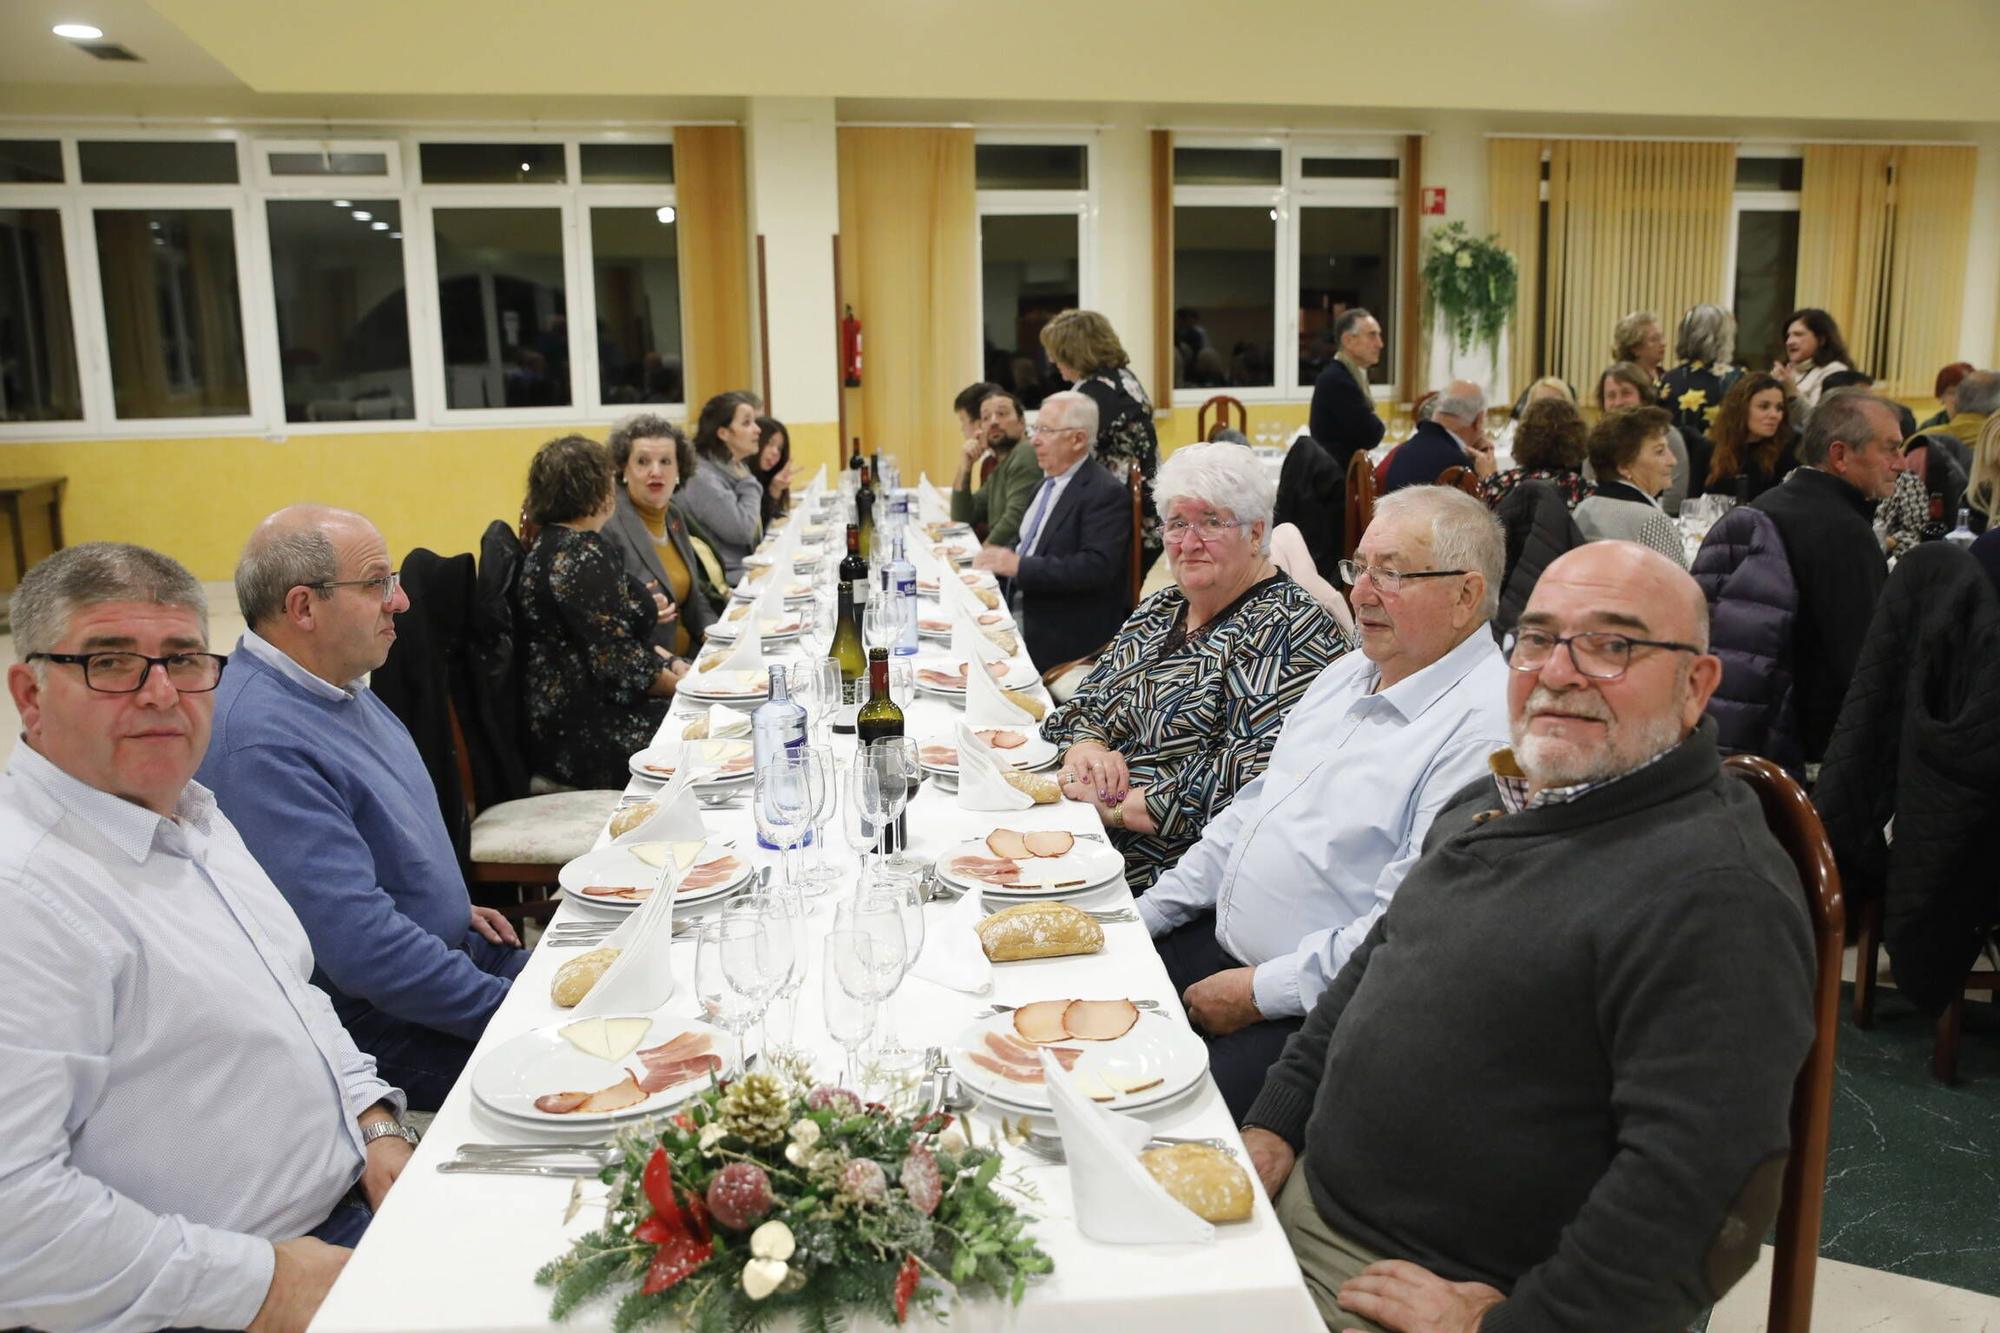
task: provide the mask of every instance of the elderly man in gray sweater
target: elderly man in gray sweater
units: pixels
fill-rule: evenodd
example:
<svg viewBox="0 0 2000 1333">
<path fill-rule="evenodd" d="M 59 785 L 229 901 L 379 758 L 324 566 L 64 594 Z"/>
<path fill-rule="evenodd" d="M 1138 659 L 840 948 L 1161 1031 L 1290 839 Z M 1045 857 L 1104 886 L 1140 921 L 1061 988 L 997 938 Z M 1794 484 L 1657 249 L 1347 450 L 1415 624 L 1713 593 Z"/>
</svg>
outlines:
<svg viewBox="0 0 2000 1333">
<path fill-rule="evenodd" d="M 1691 578 L 1661 555 L 1629 542 L 1601 542 L 1565 554 L 1544 573 L 1509 644 L 1511 747 L 1442 810 L 1397 897 L 1290 1040 L 1245 1119 L 1244 1138 L 1329 1328 L 1470 1333 L 1679 1329 L 1749 1270 L 1778 1205 L 1793 1081 L 1814 1034 L 1812 940 L 1799 882 L 1748 788 L 1723 774 L 1704 706 L 1722 670 L 1707 650 L 1706 605 Z"/>
</svg>

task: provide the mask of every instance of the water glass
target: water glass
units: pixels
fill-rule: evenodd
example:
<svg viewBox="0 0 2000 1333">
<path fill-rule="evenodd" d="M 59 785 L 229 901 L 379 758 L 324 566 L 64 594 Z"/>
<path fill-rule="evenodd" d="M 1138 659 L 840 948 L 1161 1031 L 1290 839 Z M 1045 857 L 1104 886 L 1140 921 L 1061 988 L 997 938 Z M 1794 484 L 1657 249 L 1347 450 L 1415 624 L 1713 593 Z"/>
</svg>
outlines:
<svg viewBox="0 0 2000 1333">
<path fill-rule="evenodd" d="M 757 826 L 765 841 L 781 849 L 785 885 L 789 888 L 801 887 L 800 856 L 809 831 L 815 804 L 812 791 L 812 761 L 809 747 L 796 750 L 786 749 L 767 757 L 765 764 L 756 771 L 752 804 Z"/>
<path fill-rule="evenodd" d="M 745 1034 L 757 1015 L 757 1003 L 753 997 L 732 985 L 724 959 L 725 944 L 728 939 L 756 931 L 755 922 L 731 921 L 713 920 L 698 930 L 695 966 L 695 991 L 704 1017 L 710 1022 L 727 1030 L 733 1038 L 731 1059 L 723 1074 L 724 1081 L 740 1077 L 745 1067 L 743 1048 Z"/>
<path fill-rule="evenodd" d="M 866 869 L 871 853 L 881 854 L 883 841 L 907 799 L 901 780 L 892 776 L 887 781 L 870 758 L 870 746 L 858 752 L 846 784 L 847 807 L 843 820 L 843 834 Z"/>
<path fill-rule="evenodd" d="M 795 890 L 781 889 L 775 893 L 743 894 L 728 902 L 723 909 L 723 921 L 748 920 L 756 926 L 754 935 L 725 934 L 722 953 L 726 978 L 733 988 L 756 999 L 759 1007 L 760 1049 L 770 1053 L 769 1016 L 772 1000 L 792 986 L 801 960 L 802 915 Z"/>
<path fill-rule="evenodd" d="M 877 773 L 878 784 L 887 805 L 887 828 L 893 841 L 893 825 L 903 813 L 921 781 L 918 746 L 914 739 L 907 737 L 888 737 L 872 742 L 864 756 Z M 921 871 L 923 862 L 908 855 L 907 849 L 899 845 L 887 859 L 887 864 L 900 870 Z"/>
<path fill-rule="evenodd" d="M 808 726 L 814 745 L 828 744 L 834 716 L 841 705 L 843 693 L 839 665 L 835 659 L 824 655 L 809 657 L 792 665 L 788 674 L 792 698 L 807 709 Z"/>
<path fill-rule="evenodd" d="M 858 932 L 867 936 L 873 943 L 873 962 L 869 976 L 870 996 L 880 1003 L 877 1030 L 879 1040 L 877 1062 L 890 1067 L 909 1063 L 916 1055 L 902 1046 L 896 1034 L 891 1002 L 912 960 L 904 932 L 901 907 L 892 893 L 874 893 L 862 888 L 854 898 L 836 908 L 834 930 Z"/>
<path fill-rule="evenodd" d="M 844 1049 L 846 1055 L 842 1086 L 857 1091 L 856 1053 L 874 1031 L 878 1007 L 874 994 L 875 961 L 873 940 L 862 932 L 836 929 L 824 941 L 821 995 L 823 1020 L 828 1035 Z"/>
<path fill-rule="evenodd" d="M 840 775 L 831 746 L 815 745 L 806 749 L 808 760 L 808 779 L 813 806 L 811 825 L 813 853 L 803 868 L 802 893 L 815 898 L 829 890 L 841 872 L 832 864 L 827 851 L 828 823 L 837 809 Z"/>
<path fill-rule="evenodd" d="M 901 612 L 894 599 L 875 589 L 863 613 L 862 630 L 864 646 L 870 650 L 876 649 L 893 650 L 901 628 Z"/>
</svg>

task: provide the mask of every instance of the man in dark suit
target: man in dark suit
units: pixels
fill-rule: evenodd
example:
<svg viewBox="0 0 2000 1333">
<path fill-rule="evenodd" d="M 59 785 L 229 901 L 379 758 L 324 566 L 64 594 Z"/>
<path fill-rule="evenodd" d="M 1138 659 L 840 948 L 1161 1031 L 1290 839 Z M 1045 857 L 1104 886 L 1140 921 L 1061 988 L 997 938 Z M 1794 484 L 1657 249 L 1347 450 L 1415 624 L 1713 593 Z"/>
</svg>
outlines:
<svg viewBox="0 0 2000 1333">
<path fill-rule="evenodd" d="M 1382 495 L 1407 486 L 1433 484 L 1450 466 L 1470 467 L 1481 479 L 1496 471 L 1493 446 L 1485 434 L 1484 417 L 1486 406 L 1484 389 L 1469 381 L 1454 381 L 1438 396 L 1431 420 L 1420 422 L 1414 434 L 1391 453 L 1387 472 L 1377 490 Z"/>
<path fill-rule="evenodd" d="M 1046 397 L 1030 436 L 1044 478 L 1023 519 L 1017 548 L 984 547 L 973 564 L 1012 581 L 1012 600 L 1030 658 L 1040 670 L 1098 651 L 1114 637 L 1133 607 L 1128 571 L 1131 536 L 1131 509 L 1127 489 L 1090 456 L 1099 429 L 1096 402 L 1081 393 L 1065 392 Z"/>
<path fill-rule="evenodd" d="M 1334 325 L 1339 351 L 1315 381 L 1309 419 L 1309 435 L 1331 455 L 1343 473 L 1354 453 L 1375 448 L 1384 435 L 1385 424 L 1374 409 L 1368 385 L 1368 373 L 1380 360 L 1384 342 L 1379 322 L 1365 309 L 1357 308 L 1343 312 Z"/>
</svg>

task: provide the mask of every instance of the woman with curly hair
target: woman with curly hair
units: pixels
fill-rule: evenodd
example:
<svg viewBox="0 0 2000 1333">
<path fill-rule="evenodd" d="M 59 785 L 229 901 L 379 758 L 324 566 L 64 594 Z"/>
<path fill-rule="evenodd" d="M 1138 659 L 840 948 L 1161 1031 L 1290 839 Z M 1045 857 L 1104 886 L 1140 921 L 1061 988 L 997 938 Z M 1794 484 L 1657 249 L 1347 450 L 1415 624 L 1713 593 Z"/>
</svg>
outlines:
<svg viewBox="0 0 2000 1333">
<path fill-rule="evenodd" d="M 1099 433 L 1092 456 L 1122 482 L 1135 466 L 1143 477 L 1142 523 L 1143 567 L 1148 569 L 1163 551 L 1152 489 L 1159 464 L 1158 440 L 1153 421 L 1153 407 L 1108 319 L 1096 311 L 1070 309 L 1059 312 L 1043 327 L 1039 339 L 1060 376 L 1095 402 L 1099 411 Z"/>
<path fill-rule="evenodd" d="M 1543 397 L 1529 402 L 1519 417 L 1512 444 L 1514 466 L 1484 479 L 1480 484 L 1480 496 L 1490 508 L 1497 508 L 1502 499 L 1522 481 L 1541 480 L 1555 485 L 1572 511 L 1595 492 L 1595 486 L 1583 476 L 1587 430 L 1575 405 L 1560 397 Z"/>
<path fill-rule="evenodd" d="M 641 413 L 615 423 L 606 446 L 617 483 L 615 514 L 603 531 L 621 557 L 625 570 L 641 584 L 653 600 L 659 619 L 651 639 L 677 657 L 688 658 L 698 652 L 727 592 L 711 587 L 687 524 L 674 503 L 674 496 L 686 485 L 697 464 L 692 445 L 677 425 L 655 414 Z"/>
<path fill-rule="evenodd" d="M 1714 446 L 1705 486 L 1708 492 L 1734 496 L 1739 502 L 1754 499 L 1780 482 L 1797 464 L 1795 431 L 1787 413 L 1785 387 L 1777 377 L 1761 372 L 1749 372 L 1740 377 L 1725 395 L 1716 416 L 1711 437 Z"/>
</svg>

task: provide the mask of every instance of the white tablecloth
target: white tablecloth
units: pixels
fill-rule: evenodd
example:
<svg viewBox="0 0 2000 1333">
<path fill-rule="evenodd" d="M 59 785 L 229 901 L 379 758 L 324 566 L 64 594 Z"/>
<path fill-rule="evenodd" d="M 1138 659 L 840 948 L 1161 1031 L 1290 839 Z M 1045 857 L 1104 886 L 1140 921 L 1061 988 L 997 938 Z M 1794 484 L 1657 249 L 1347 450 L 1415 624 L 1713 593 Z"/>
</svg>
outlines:
<svg viewBox="0 0 2000 1333">
<path fill-rule="evenodd" d="M 312 1325 L 321 1331 L 602 1329 L 609 1326 L 610 1302 L 587 1306 L 558 1327 L 548 1321 L 549 1290 L 533 1284 L 533 1272 L 602 1220 L 594 1202 L 565 1225 L 571 1180 L 437 1174 L 436 1167 L 465 1142 L 519 1142 L 526 1137 L 476 1106 L 462 1077 Z M 1055 1262 L 1054 1274 L 1034 1285 L 1018 1310 L 992 1299 L 969 1301 L 952 1312 L 951 1328 L 1101 1331 L 1112 1320 L 1165 1333 L 1234 1329 L 1305 1330 L 1320 1327 L 1290 1250 L 1260 1189 L 1251 1221 L 1218 1228 L 1214 1245 L 1110 1246 L 1086 1240 L 1073 1225 L 1067 1170 L 1011 1148 L 1007 1158 L 1040 1193 L 1033 1233 Z M 908 1046 L 946 1045 L 986 1004 L 1071 996 L 1151 998 L 1184 1023 L 1185 1015 L 1142 925 L 1107 924 L 1106 946 L 1097 956 L 1001 964 L 991 994 L 980 998 L 907 977 L 893 1002 L 900 1039 Z M 927 781 L 913 800 L 907 820 L 913 853 L 928 858 L 958 840 L 996 827 L 1099 829 L 1088 807 L 1068 801 L 1019 813 L 983 814 L 960 810 L 953 794 Z M 484 1034 L 471 1063 L 517 1034 L 562 1020 L 548 993 L 553 969 L 578 951 L 538 948 Z M 851 868 L 835 891 L 816 901 L 812 972 L 799 998 L 798 1041 L 820 1053 L 816 1069 L 837 1082 L 839 1052 L 819 1023 L 817 942 L 858 874 L 837 831 L 830 849 Z M 1145 1116 L 1163 1134 L 1233 1137 L 1234 1126 L 1211 1079 L 1194 1092 Z M 961 711 L 952 703 L 920 693 L 907 710 L 906 733 L 921 739 L 947 732 Z M 776 855 L 757 848 L 751 814 L 746 808 L 706 812 L 711 831 L 732 837 L 757 863 L 776 865 Z M 672 943 L 677 990 L 665 1013 L 693 1016 L 691 940 Z M 1121 883 L 1093 897 L 1088 906 L 1124 906 L 1130 897 Z M 661 730 L 675 737 L 695 708 L 682 702 Z M 989 1139 L 995 1121 L 975 1113 L 974 1132 Z M 595 914 L 569 902 L 557 921 Z M 587 1179 L 586 1196 L 601 1200 L 603 1187 Z M 852 740 L 835 738 L 842 759 L 851 754 Z M 933 927 L 948 905 L 928 907 Z"/>
</svg>

